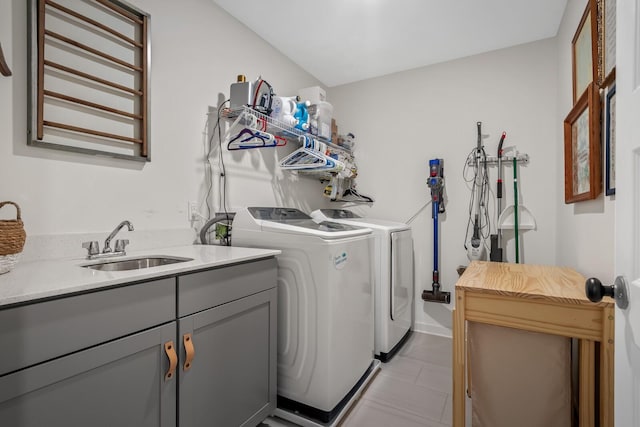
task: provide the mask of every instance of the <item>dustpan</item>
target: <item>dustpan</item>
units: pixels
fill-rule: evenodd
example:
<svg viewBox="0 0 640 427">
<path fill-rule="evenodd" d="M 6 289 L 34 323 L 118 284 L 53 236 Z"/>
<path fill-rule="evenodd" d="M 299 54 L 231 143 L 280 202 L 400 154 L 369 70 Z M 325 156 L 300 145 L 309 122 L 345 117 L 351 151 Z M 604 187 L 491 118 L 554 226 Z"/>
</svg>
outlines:
<svg viewBox="0 0 640 427">
<path fill-rule="evenodd" d="M 514 194 L 514 203 L 506 207 L 499 216 L 498 221 L 498 229 L 516 229 L 516 233 L 520 230 L 536 229 L 536 222 L 532 213 L 523 205 L 519 203 L 517 187 L 517 155 L 514 155 L 513 162 L 513 172 Z"/>
<path fill-rule="evenodd" d="M 519 204 L 517 213 L 518 217 L 518 229 L 522 230 L 535 229 L 536 227 L 536 222 L 532 213 L 523 205 Z M 498 228 L 503 229 L 515 229 L 515 205 L 511 204 L 503 210 L 498 219 Z"/>
</svg>

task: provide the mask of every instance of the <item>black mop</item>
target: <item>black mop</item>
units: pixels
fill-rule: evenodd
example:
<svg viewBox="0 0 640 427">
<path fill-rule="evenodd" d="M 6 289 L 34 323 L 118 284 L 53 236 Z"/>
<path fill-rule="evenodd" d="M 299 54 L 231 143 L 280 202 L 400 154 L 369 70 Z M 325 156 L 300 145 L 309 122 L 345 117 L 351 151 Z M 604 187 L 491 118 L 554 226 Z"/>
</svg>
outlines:
<svg viewBox="0 0 640 427">
<path fill-rule="evenodd" d="M 444 202 L 443 198 L 444 188 L 443 159 L 433 159 L 429 161 L 430 171 L 430 176 L 427 183 L 431 190 L 432 206 L 432 215 L 434 226 L 434 260 L 432 290 L 423 290 L 422 295 L 422 299 L 427 302 L 450 303 L 450 292 L 440 291 L 438 254 L 439 250 L 438 243 L 438 233 L 439 223 L 438 214 L 445 212 Z"/>
<path fill-rule="evenodd" d="M 498 218 L 502 212 L 503 176 L 502 171 L 503 144 L 506 136 L 506 132 L 503 132 L 498 144 L 497 155 L 497 160 L 498 174 L 496 190 L 497 206 L 497 214 Z M 491 238 L 490 261 L 503 262 L 502 231 L 500 227 L 497 227 L 497 233 L 490 236 Z"/>
</svg>

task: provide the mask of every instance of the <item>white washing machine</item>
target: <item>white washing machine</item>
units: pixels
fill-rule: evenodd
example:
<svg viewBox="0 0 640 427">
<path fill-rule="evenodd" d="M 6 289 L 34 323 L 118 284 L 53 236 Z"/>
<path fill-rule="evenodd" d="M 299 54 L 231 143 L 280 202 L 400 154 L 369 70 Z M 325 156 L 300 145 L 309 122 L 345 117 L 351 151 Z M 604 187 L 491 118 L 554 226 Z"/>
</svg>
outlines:
<svg viewBox="0 0 640 427">
<path fill-rule="evenodd" d="M 374 335 L 374 319 L 373 274 L 371 259 L 374 243 L 370 229 L 329 222 L 316 223 L 306 214 L 296 209 L 284 208 L 250 207 L 239 210 L 233 219 L 232 240 L 233 246 L 281 249 L 282 254 L 278 256 L 278 410 L 276 414 L 301 425 L 336 425 L 379 366 L 373 355 Z"/>
<path fill-rule="evenodd" d="M 332 221 L 372 229 L 375 238 L 374 253 L 375 279 L 375 357 L 386 363 L 394 356 L 411 334 L 414 306 L 414 266 L 413 243 L 411 229 L 407 224 L 361 217 L 351 211 L 344 209 L 321 209 L 312 212 L 311 217 L 318 221 Z"/>
</svg>

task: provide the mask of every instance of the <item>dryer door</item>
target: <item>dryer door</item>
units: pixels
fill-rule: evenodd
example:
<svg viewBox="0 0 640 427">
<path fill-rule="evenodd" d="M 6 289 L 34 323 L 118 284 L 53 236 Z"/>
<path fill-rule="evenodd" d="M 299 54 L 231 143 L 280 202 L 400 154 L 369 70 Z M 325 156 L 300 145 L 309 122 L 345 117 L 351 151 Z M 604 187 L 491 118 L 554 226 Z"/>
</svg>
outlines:
<svg viewBox="0 0 640 427">
<path fill-rule="evenodd" d="M 391 271 L 389 307 L 391 320 L 403 324 L 409 327 L 411 323 L 411 312 L 414 283 L 414 279 L 413 244 L 411 230 L 404 230 L 391 233 Z"/>
</svg>

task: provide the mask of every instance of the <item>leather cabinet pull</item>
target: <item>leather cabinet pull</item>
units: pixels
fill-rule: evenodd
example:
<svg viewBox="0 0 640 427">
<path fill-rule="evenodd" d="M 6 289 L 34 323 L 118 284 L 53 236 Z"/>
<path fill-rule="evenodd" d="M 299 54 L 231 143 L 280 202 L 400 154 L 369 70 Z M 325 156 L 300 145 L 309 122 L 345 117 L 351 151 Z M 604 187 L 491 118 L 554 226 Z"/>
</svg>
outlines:
<svg viewBox="0 0 640 427">
<path fill-rule="evenodd" d="M 166 382 L 172 379 L 175 373 L 175 370 L 177 366 L 178 360 L 177 354 L 175 348 L 173 341 L 169 341 L 164 344 L 165 352 L 169 360 L 169 368 L 164 376 Z"/>
<path fill-rule="evenodd" d="M 185 348 L 186 358 L 183 367 L 183 371 L 188 371 L 191 367 L 191 363 L 194 357 L 195 352 L 192 340 L 192 333 L 188 333 L 183 336 L 183 343 Z"/>
</svg>

